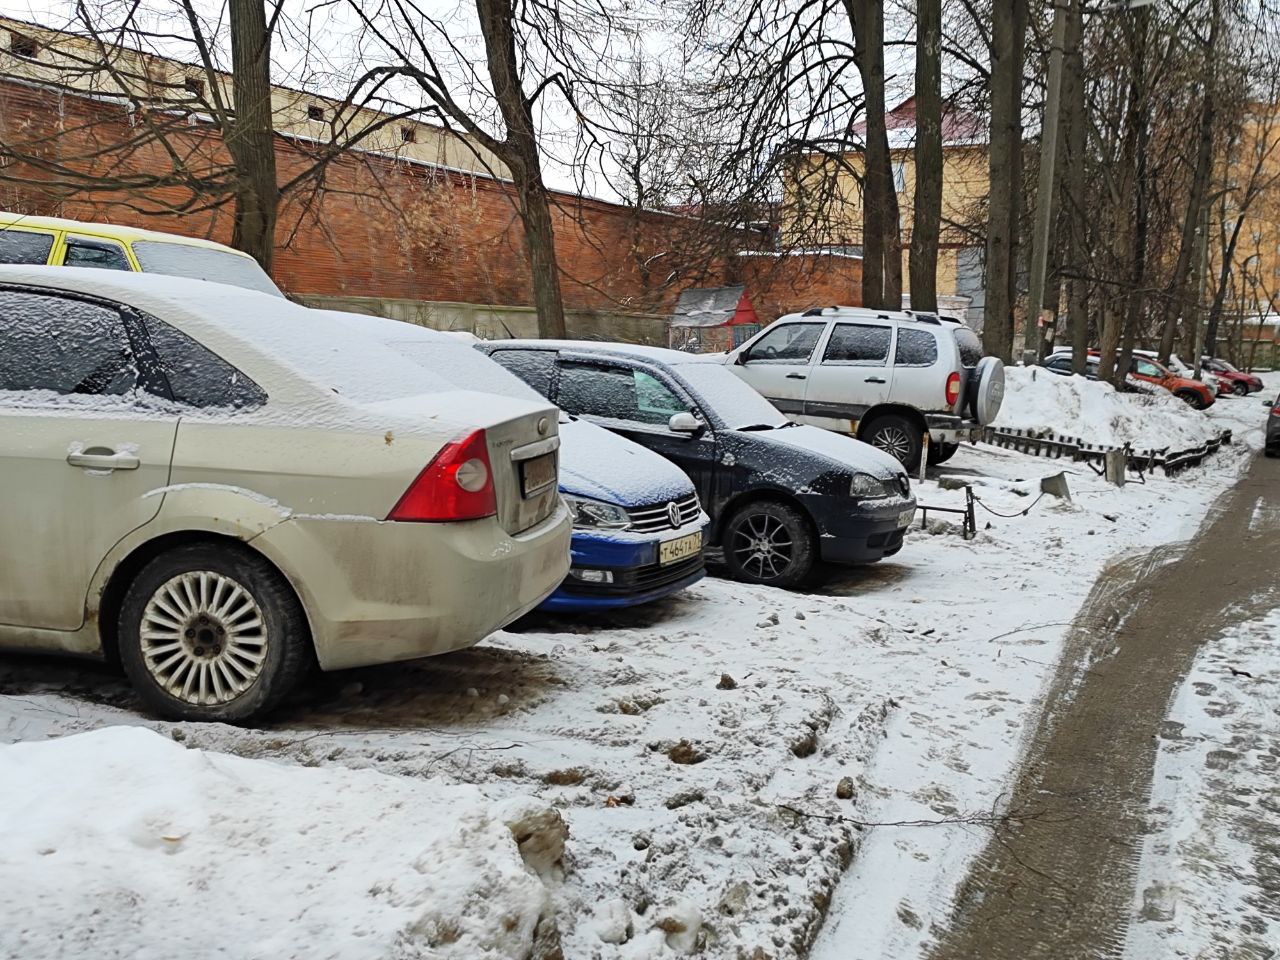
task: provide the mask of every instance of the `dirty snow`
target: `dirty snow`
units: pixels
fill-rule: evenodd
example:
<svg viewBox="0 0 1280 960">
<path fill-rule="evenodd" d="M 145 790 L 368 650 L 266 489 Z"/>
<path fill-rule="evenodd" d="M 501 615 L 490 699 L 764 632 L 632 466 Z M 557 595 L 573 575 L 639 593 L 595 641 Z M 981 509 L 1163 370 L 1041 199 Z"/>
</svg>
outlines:
<svg viewBox="0 0 1280 960">
<path fill-rule="evenodd" d="M 1144 845 L 1124 956 L 1137 960 L 1159 957 L 1236 957 L 1257 960 L 1273 956 L 1280 942 L 1280 756 L 1280 680 L 1276 672 L 1277 646 L 1280 642 L 1280 610 L 1230 627 L 1203 647 L 1172 703 L 1162 730 L 1150 802 L 1151 832 Z"/>
<path fill-rule="evenodd" d="M 1007 367 L 1006 372 L 1006 396 L 994 426 L 998 428 L 1032 430 L 1078 438 L 1090 443 L 1115 446 L 1131 443 L 1135 450 L 1184 449 L 1201 446 L 1221 428 L 1217 419 L 1192 408 L 1163 390 L 1152 394 L 1117 392 L 1111 385 L 1077 376 L 1062 376 L 1037 367 Z M 1236 398 L 1225 398 L 1209 410 L 1236 402 Z"/>
<path fill-rule="evenodd" d="M 335 957 L 376 960 L 427 956 L 471 960 L 525 957 L 550 903 L 544 882 L 522 860 L 505 811 L 476 788 L 329 766 L 317 769 L 188 749 L 168 737 L 137 727 L 109 727 L 73 736 L 0 747 L 0 914 L 0 956 L 30 958 L 239 958 Z"/>
<path fill-rule="evenodd" d="M 967 543 L 956 535 L 958 518 L 933 514 L 892 560 L 840 574 L 808 594 L 709 580 L 668 601 L 602 617 L 539 619 L 473 649 L 428 661 L 322 676 L 264 730 L 155 722 L 140 715 L 122 680 L 107 672 L 62 661 L 7 658 L 0 668 L 0 740 L 34 740 L 120 724 L 147 726 L 202 749 L 341 773 L 345 767 L 482 790 L 490 798 L 533 796 L 560 809 L 571 828 L 561 874 L 546 878 L 566 958 L 641 960 L 696 950 L 715 958 L 804 957 L 879 960 L 920 956 L 947 915 L 954 890 L 990 835 L 982 819 L 999 807 L 1061 651 L 1066 627 L 1107 559 L 1192 535 L 1208 507 L 1256 451 L 1266 413 L 1255 400 L 1216 404 L 1208 419 L 1236 430 L 1237 442 L 1199 468 L 1119 489 L 1107 486 L 1084 465 L 1042 460 L 990 447 L 964 448 L 939 472 L 953 483 L 971 481 L 985 505 L 1009 518 L 980 513 L 978 539 Z M 376 803 L 356 820 L 368 845 L 404 843 L 395 821 Z M 1066 469 L 1074 501 L 1036 500 L 1040 478 Z M 933 480 L 915 487 L 925 505 L 960 505 L 964 495 Z M 82 913 L 64 927 L 71 936 L 86 930 L 83 899 L 63 893 Z"/>
</svg>

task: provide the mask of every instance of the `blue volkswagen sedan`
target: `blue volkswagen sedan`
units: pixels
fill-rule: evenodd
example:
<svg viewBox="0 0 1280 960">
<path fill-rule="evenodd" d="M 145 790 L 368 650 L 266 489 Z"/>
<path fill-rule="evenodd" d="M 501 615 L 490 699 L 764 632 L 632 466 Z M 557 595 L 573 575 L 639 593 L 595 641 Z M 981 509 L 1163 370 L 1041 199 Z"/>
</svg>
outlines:
<svg viewBox="0 0 1280 960">
<path fill-rule="evenodd" d="M 567 418 L 560 426 L 560 490 L 574 517 L 570 575 L 539 609 L 563 611 L 622 607 L 648 602 L 687 588 L 705 575 L 704 547 L 709 520 L 688 477 L 674 464 L 634 443 L 583 420 Z"/>
</svg>

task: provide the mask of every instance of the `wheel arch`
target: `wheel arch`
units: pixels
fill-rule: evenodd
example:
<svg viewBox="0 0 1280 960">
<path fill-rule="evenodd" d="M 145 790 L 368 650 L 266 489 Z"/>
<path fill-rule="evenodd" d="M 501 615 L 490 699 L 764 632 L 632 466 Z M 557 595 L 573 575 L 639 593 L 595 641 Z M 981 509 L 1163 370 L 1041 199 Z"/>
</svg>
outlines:
<svg viewBox="0 0 1280 960">
<path fill-rule="evenodd" d="M 928 428 L 923 414 L 917 408 L 904 404 L 887 402 L 872 407 L 859 419 L 857 433 L 858 439 L 863 439 L 863 434 L 875 420 L 884 415 L 897 415 L 902 416 L 918 427 L 923 435 L 928 433 Z"/>
<path fill-rule="evenodd" d="M 798 511 L 809 527 L 814 537 L 815 547 L 819 544 L 821 535 L 815 518 L 798 496 L 784 489 L 771 487 L 747 490 L 737 495 L 726 503 L 718 516 L 715 527 L 715 542 L 724 548 L 724 534 L 731 517 L 744 507 L 755 503 L 766 502 L 778 503 Z"/>
<path fill-rule="evenodd" d="M 104 658 L 114 664 L 119 664 L 118 623 L 121 608 L 129 586 L 146 565 L 157 557 L 175 548 L 195 544 L 220 545 L 257 556 L 272 567 L 293 594 L 308 621 L 308 641 L 314 651 L 310 615 L 300 593 L 289 575 L 271 558 L 240 537 L 206 529 L 189 529 L 167 532 L 137 544 L 114 565 L 107 577 L 99 594 L 95 613 L 98 621 L 98 632 Z"/>
</svg>

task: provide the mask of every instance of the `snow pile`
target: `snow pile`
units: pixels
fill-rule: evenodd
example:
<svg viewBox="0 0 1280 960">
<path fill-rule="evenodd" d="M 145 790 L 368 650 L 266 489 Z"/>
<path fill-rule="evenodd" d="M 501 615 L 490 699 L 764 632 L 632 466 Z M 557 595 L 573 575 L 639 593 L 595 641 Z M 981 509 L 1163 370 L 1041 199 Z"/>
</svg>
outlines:
<svg viewBox="0 0 1280 960">
<path fill-rule="evenodd" d="M 556 938 L 547 889 L 518 853 L 514 827 L 535 817 L 528 801 L 503 814 L 478 789 L 335 767 L 314 769 L 187 749 L 151 731 L 132 727 L 108 727 L 88 734 L 0 747 L 0 915 L 0 955 L 20 957 L 224 957 L 281 959 L 290 957 L 391 958 L 525 958 L 533 954 L 535 938 Z"/>
<path fill-rule="evenodd" d="M 1151 395 L 1118 392 L 1109 384 L 1076 376 L 1061 376 L 1036 367 L 1011 367 L 1006 369 L 1006 394 L 998 417 L 993 425 L 998 429 L 1032 430 L 1078 438 L 1090 443 L 1113 446 L 1132 445 L 1135 450 L 1184 449 L 1200 446 L 1217 434 L 1217 429 L 1205 415 L 1164 391 Z"/>
</svg>

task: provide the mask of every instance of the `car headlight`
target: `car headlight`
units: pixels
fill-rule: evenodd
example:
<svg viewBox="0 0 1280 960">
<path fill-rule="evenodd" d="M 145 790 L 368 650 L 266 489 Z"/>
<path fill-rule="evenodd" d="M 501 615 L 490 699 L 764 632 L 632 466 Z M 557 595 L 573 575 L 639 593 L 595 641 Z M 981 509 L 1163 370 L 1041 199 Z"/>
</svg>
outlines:
<svg viewBox="0 0 1280 960">
<path fill-rule="evenodd" d="M 565 494 L 563 498 L 572 515 L 574 528 L 587 529 L 624 529 L 630 525 L 630 518 L 624 509 L 615 505 Z"/>
<path fill-rule="evenodd" d="M 891 492 L 884 481 L 865 473 L 853 473 L 850 488 L 850 495 L 862 499 L 871 499 L 882 498 L 890 496 Z"/>
</svg>

